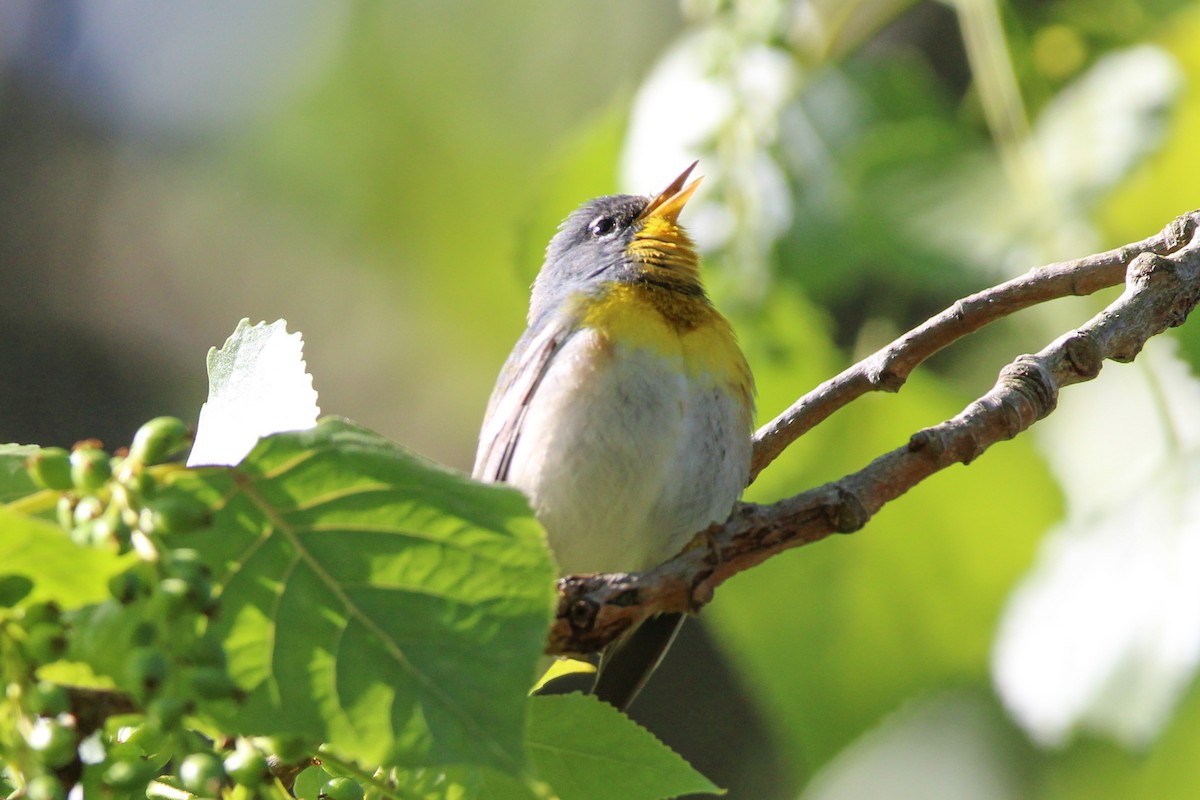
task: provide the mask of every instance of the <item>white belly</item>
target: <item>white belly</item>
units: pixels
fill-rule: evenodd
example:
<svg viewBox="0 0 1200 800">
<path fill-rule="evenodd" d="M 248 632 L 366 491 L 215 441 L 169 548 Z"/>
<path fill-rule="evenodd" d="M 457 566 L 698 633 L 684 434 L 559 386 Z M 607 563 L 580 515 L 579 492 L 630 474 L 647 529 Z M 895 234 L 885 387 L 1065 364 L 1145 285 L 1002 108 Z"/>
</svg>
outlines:
<svg viewBox="0 0 1200 800">
<path fill-rule="evenodd" d="M 557 356 L 531 400 L 508 474 L 509 482 L 524 490 L 544 528 L 563 574 L 632 571 L 653 567 L 677 553 L 697 531 L 726 518 L 747 482 L 750 457 L 749 411 L 725 389 L 706 379 L 690 379 L 683 375 L 681 359 L 642 350 L 623 350 L 607 347 L 596 334 L 584 330 L 571 338 Z"/>
</svg>

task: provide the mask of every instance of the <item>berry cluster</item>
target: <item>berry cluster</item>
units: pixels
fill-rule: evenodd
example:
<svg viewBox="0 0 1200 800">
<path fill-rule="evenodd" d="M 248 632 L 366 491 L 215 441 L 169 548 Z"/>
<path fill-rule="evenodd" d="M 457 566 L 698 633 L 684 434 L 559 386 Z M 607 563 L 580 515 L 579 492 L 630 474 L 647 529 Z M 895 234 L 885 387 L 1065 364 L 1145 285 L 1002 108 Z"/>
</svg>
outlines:
<svg viewBox="0 0 1200 800">
<path fill-rule="evenodd" d="M 131 558 L 133 564 L 108 581 L 110 600 L 66 612 L 50 602 L 31 602 L 34 581 L 22 576 L 0 576 L 0 666 L 7 688 L 0 710 L 0 795 L 38 800 L 97 797 L 114 800 L 160 796 L 215 798 L 288 798 L 295 794 L 309 800 L 365 797 L 358 781 L 317 767 L 310 747 L 271 738 L 232 737 L 223 732 L 241 697 L 227 670 L 226 653 L 209 625 L 219 610 L 219 590 L 211 569 L 188 539 L 208 524 L 210 508 L 171 482 L 181 468 L 168 462 L 186 450 L 192 438 L 183 422 L 163 416 L 140 428 L 127 452 L 109 455 L 96 440 L 79 443 L 72 451 L 43 448 L 28 460 L 27 469 L 35 484 L 56 495 L 57 520 L 77 547 L 102 549 Z M 91 673 L 76 684 L 61 669 L 63 665 L 87 665 Z"/>
</svg>

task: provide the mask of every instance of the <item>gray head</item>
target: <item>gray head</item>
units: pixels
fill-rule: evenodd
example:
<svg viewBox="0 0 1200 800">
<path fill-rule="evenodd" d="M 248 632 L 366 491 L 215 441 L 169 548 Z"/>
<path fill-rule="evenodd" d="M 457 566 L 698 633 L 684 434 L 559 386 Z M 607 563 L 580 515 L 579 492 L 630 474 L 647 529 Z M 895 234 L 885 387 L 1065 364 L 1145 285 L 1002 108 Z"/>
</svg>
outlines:
<svg viewBox="0 0 1200 800">
<path fill-rule="evenodd" d="M 605 282 L 630 277 L 635 267 L 626 253 L 640 224 L 639 216 L 645 209 L 651 198 L 633 195 L 613 195 L 596 198 L 586 203 L 566 218 L 548 245 L 544 262 L 533 286 L 529 317 L 531 322 L 573 293 L 599 286 Z"/>
<path fill-rule="evenodd" d="M 692 241 L 678 224 L 678 217 L 700 180 L 685 185 L 688 177 L 697 164 L 693 163 L 661 192 L 654 196 L 614 195 L 593 199 L 568 216 L 548 246 L 545 260 L 533 286 L 529 315 L 530 325 L 559 306 L 566 298 L 575 293 L 602 290 L 606 283 L 641 280 L 651 276 L 657 281 L 669 282 L 679 289 L 702 294 L 697 258 Z"/>
</svg>

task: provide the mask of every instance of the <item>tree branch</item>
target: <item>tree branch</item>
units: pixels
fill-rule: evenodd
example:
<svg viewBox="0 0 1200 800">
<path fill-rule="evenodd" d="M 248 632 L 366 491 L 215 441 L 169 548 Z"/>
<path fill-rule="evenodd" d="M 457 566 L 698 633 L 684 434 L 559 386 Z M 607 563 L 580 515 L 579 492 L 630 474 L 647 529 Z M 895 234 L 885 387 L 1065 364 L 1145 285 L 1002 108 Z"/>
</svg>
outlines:
<svg viewBox="0 0 1200 800">
<path fill-rule="evenodd" d="M 1085 296 L 1122 282 L 1131 259 L 1145 252 L 1166 255 L 1181 247 L 1188 236 L 1187 227 L 1195 221 L 1196 213 L 1177 218 L 1156 235 L 1136 243 L 1085 258 L 1038 267 L 1021 276 L 962 299 L 893 342 L 810 391 L 756 433 L 750 481 L 802 435 L 857 398 L 871 391 L 898 392 L 914 369 L 951 343 L 1001 318 L 1034 305 L 1068 296 Z"/>
<path fill-rule="evenodd" d="M 1175 220 L 1158 235 L 1113 251 L 1035 269 L 1018 278 L 966 298 L 809 393 L 755 435 L 754 476 L 798 437 L 854 399 L 870 391 L 897 391 L 914 368 L 945 346 L 999 318 L 1044 301 L 1070 295 L 1085 295 L 1125 280 L 1125 290 L 1113 303 L 1083 326 L 1061 336 L 1035 355 L 1022 355 L 1002 369 L 995 386 L 953 418 L 914 434 L 906 445 L 881 456 L 852 475 L 768 505 L 740 504 L 727 522 L 707 529 L 682 553 L 654 570 L 633 574 L 567 576 L 558 582 L 559 603 L 546 652 L 554 654 L 594 652 L 649 615 L 671 611 L 695 612 L 710 601 L 716 588 L 730 577 L 782 551 L 821 540 L 831 534 L 856 532 L 882 507 L 934 473 L 957 463 L 969 463 L 997 442 L 1015 437 L 1054 410 L 1060 388 L 1096 378 L 1105 360 L 1131 362 L 1151 337 L 1182 323 L 1200 300 L 1200 209 Z"/>
</svg>

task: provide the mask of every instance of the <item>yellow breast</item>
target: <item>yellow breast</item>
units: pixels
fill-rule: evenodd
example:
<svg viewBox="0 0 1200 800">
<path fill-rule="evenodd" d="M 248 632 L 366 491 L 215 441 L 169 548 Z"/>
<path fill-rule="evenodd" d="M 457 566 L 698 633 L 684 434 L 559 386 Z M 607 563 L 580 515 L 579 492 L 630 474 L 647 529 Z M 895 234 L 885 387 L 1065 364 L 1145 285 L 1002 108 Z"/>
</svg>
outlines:
<svg viewBox="0 0 1200 800">
<path fill-rule="evenodd" d="M 694 379 L 708 379 L 737 393 L 749 406 L 753 397 L 753 377 L 728 321 L 707 301 L 702 292 L 689 291 L 664 283 L 611 283 L 599 298 L 591 298 L 583 308 L 582 324 L 600 334 L 613 347 L 644 349 L 666 357 L 678 357 L 685 374 Z"/>
</svg>

